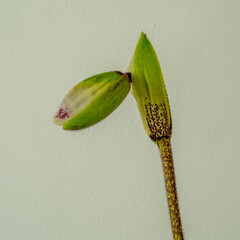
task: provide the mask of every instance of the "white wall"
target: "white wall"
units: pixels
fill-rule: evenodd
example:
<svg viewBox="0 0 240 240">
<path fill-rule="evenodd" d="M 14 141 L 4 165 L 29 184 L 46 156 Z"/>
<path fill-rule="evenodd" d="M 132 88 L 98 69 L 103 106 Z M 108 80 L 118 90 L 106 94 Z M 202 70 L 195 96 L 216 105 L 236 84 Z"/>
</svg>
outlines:
<svg viewBox="0 0 240 240">
<path fill-rule="evenodd" d="M 122 1 L 44 0 L 39 1 L 15 0 L 0 0 L 0 115 L 1 120 L 0 135 L 0 240 L 139 240 L 167 240 L 172 238 L 162 171 L 158 150 L 144 133 L 133 97 L 129 95 L 121 106 L 104 121 L 88 129 L 76 132 L 64 131 L 52 123 L 52 117 L 65 94 L 78 82 L 94 74 L 112 70 L 126 71 L 141 32 L 145 32 L 154 46 L 160 60 L 166 83 L 173 115 L 173 136 L 172 141 L 179 198 L 184 231 L 186 240 L 240 240 L 240 66 L 240 2 L 236 0 L 159 1 L 155 0 Z"/>
</svg>

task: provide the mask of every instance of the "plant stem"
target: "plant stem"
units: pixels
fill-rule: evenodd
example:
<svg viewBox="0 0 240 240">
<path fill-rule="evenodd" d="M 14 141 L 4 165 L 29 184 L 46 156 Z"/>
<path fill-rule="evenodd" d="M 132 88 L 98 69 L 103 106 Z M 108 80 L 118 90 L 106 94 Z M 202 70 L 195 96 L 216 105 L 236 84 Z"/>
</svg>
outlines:
<svg viewBox="0 0 240 240">
<path fill-rule="evenodd" d="M 161 156 L 164 175 L 167 198 L 170 217 L 172 229 L 173 237 L 174 240 L 184 240 L 181 222 L 179 209 L 177 195 L 176 185 L 174 171 L 173 159 L 172 154 L 171 143 L 169 138 L 162 138 L 161 140 L 157 141 L 157 144 L 159 148 Z"/>
</svg>

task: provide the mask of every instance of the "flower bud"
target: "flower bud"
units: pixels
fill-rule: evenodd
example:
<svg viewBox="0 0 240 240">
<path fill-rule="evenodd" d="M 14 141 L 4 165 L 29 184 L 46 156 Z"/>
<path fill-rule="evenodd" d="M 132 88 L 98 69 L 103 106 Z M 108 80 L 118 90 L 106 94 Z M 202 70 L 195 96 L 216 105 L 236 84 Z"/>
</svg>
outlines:
<svg viewBox="0 0 240 240">
<path fill-rule="evenodd" d="M 120 72 L 113 71 L 99 74 L 91 77 L 81 82 L 74 87 L 66 96 L 63 100 L 56 115 L 54 116 L 53 120 L 55 124 L 59 125 L 63 125 L 63 129 L 71 130 L 75 130 L 84 128 L 92 125 L 98 122 L 106 117 L 117 108 L 127 95 L 130 89 L 130 83 L 127 75 Z"/>
</svg>

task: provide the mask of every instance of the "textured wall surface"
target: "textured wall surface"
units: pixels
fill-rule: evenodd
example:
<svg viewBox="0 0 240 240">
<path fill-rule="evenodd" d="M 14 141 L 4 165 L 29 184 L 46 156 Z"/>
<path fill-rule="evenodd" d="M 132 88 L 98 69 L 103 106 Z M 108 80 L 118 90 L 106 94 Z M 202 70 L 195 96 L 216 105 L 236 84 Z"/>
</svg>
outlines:
<svg viewBox="0 0 240 240">
<path fill-rule="evenodd" d="M 131 93 L 119 108 L 104 121 L 88 129 L 76 132 L 64 131 L 52 123 L 52 117 L 65 94 L 78 82 L 96 73 L 113 70 L 126 71 L 142 29 L 147 34 L 159 56 L 169 96 L 173 120 L 173 135 L 172 142 L 182 222 L 186 240 L 240 240 L 240 66 L 240 2 L 236 0 L 190 1 L 154 0 L 122 1 L 44 0 L 38 1 L 16 0 L 0 0 L 0 120 L 0 240 L 137 240 L 168 240 L 172 238 L 167 206 L 162 168 L 158 150 L 145 134 Z"/>
</svg>

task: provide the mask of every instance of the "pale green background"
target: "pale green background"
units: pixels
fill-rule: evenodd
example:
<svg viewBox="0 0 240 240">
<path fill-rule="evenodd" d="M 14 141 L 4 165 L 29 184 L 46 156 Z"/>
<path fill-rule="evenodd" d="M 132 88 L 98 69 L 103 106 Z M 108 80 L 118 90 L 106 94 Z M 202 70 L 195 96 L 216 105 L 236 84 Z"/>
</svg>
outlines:
<svg viewBox="0 0 240 240">
<path fill-rule="evenodd" d="M 78 82 L 94 74 L 112 70 L 126 71 L 141 30 L 145 31 L 152 42 L 160 59 L 169 95 L 173 118 L 173 136 L 172 141 L 179 198 L 185 236 L 186 240 L 240 240 L 240 4 L 239 0 L 189 1 L 156 0 L 140 1 L 113 1 L 41 0 L 37 1 L 9 0 L 0 0 L 0 112 L 1 116 L 0 141 L 0 240 L 171 240 L 171 233 L 162 170 L 158 150 L 144 133 L 133 97 L 129 94 L 123 104 L 104 121 L 88 129 L 77 132 L 64 131 L 52 123 L 52 117 L 65 94 Z"/>
</svg>

